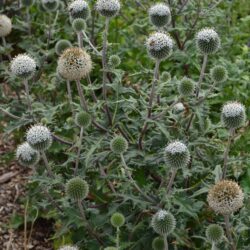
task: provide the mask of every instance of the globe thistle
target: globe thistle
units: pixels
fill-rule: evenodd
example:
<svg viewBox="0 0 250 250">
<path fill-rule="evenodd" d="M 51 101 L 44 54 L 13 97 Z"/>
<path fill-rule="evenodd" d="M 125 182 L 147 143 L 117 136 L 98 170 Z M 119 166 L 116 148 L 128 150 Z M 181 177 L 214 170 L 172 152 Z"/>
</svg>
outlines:
<svg viewBox="0 0 250 250">
<path fill-rule="evenodd" d="M 38 125 L 33 125 L 27 132 L 26 137 L 27 141 L 32 148 L 38 151 L 44 151 L 48 149 L 51 146 L 52 142 L 52 138 L 51 133 L 47 127 L 46 126 Z"/>
<path fill-rule="evenodd" d="M 119 56 L 117 55 L 111 55 L 109 58 L 108 64 L 111 69 L 113 69 L 119 66 L 121 62 L 121 60 Z"/>
<path fill-rule="evenodd" d="M 174 217 L 171 213 L 164 210 L 161 210 L 154 214 L 152 218 L 151 224 L 155 232 L 161 235 L 166 235 L 171 234 L 174 230 L 176 226 L 176 221 Z"/>
<path fill-rule="evenodd" d="M 224 235 L 224 233 L 223 229 L 220 225 L 214 224 L 212 224 L 208 226 L 206 230 L 206 236 L 209 242 L 210 241 L 211 243 L 215 243 L 215 244 L 219 243 L 222 239 Z"/>
<path fill-rule="evenodd" d="M 84 19 L 80 18 L 77 18 L 73 20 L 72 25 L 73 30 L 77 33 L 78 33 L 86 29 L 86 24 Z"/>
<path fill-rule="evenodd" d="M 79 112 L 76 116 L 75 121 L 75 122 L 77 126 L 85 128 L 85 129 L 89 127 L 91 123 L 91 115 L 88 113 L 84 111 Z"/>
<path fill-rule="evenodd" d="M 66 185 L 66 193 L 68 197 L 74 200 L 81 200 L 85 199 L 88 195 L 89 191 L 89 186 L 87 182 L 81 178 L 80 177 L 76 177 L 69 180 Z"/>
<path fill-rule="evenodd" d="M 222 122 L 226 128 L 231 129 L 235 129 L 241 127 L 245 122 L 246 119 L 245 106 L 238 102 L 229 102 L 225 104 L 222 109 L 221 118 Z"/>
<path fill-rule="evenodd" d="M 60 57 L 58 61 L 58 73 L 64 78 L 71 81 L 75 80 L 79 80 L 87 76 L 90 72 L 92 68 L 92 63 L 90 55 L 84 50 L 80 48 L 72 47 L 74 48 L 70 48 L 66 49 Z"/>
<path fill-rule="evenodd" d="M 63 246 L 58 249 L 60 250 L 79 250 L 79 248 L 74 246 L 66 245 L 67 246 Z"/>
<path fill-rule="evenodd" d="M 19 54 L 11 61 L 10 68 L 11 72 L 16 76 L 24 79 L 28 79 L 32 77 L 35 73 L 36 69 L 36 64 L 35 60 L 28 55 L 26 54 Z"/>
<path fill-rule="evenodd" d="M 235 212 L 240 209 L 243 205 L 244 195 L 240 187 L 236 182 L 228 180 L 222 180 L 215 184 L 209 191 L 207 198 L 208 203 L 211 208 L 217 213 L 224 215 L 228 215 Z"/>
<path fill-rule="evenodd" d="M 110 143 L 110 147 L 112 151 L 113 152 L 117 154 L 122 154 L 126 152 L 128 148 L 128 143 L 126 139 L 122 136 L 117 136 L 113 138 Z"/>
<path fill-rule="evenodd" d="M 180 102 L 176 104 L 173 106 L 173 109 L 174 113 L 178 113 L 176 114 L 183 112 L 185 109 L 185 105 L 184 107 L 183 103 Z"/>
<path fill-rule="evenodd" d="M 45 10 L 50 12 L 53 11 L 57 10 L 57 9 L 59 6 L 59 1 L 57 0 L 42 0 L 42 5 Z"/>
<path fill-rule="evenodd" d="M 5 15 L 0 15 L 0 37 L 5 37 L 11 33 L 12 27 L 12 23 L 10 18 Z"/>
<path fill-rule="evenodd" d="M 22 6 L 27 7 L 29 7 L 33 5 L 34 4 L 34 0 L 21 0 L 21 2 Z"/>
<path fill-rule="evenodd" d="M 193 80 L 189 78 L 185 77 L 180 81 L 180 82 L 178 86 L 178 90 L 180 95 L 185 96 L 190 96 L 194 94 L 195 88 L 195 84 Z"/>
<path fill-rule="evenodd" d="M 98 0 L 96 4 L 96 10 L 103 16 L 109 18 L 113 17 L 117 15 L 120 9 L 120 4 L 119 0 Z"/>
<path fill-rule="evenodd" d="M 171 18 L 171 13 L 169 8 L 166 4 L 162 3 L 158 3 L 154 5 L 149 9 L 149 16 L 152 23 L 154 25 L 159 28 L 164 26 L 168 24 L 170 22 Z"/>
<path fill-rule="evenodd" d="M 190 158 L 190 154 L 188 149 L 186 146 L 186 145 L 179 141 L 175 141 L 171 143 L 165 148 L 165 160 L 167 165 L 172 168 L 182 168 L 187 166 L 189 162 Z"/>
<path fill-rule="evenodd" d="M 90 11 L 89 6 L 87 2 L 83 0 L 76 0 L 71 2 L 68 8 L 70 15 L 73 19 L 80 18 L 85 19 L 85 20 L 89 17 L 90 13 Z"/>
<path fill-rule="evenodd" d="M 172 38 L 171 38 L 169 34 L 159 32 L 155 32 L 157 33 L 152 34 L 147 40 L 146 44 L 149 55 L 153 58 L 157 60 L 162 60 L 167 58 L 172 52 L 173 47 L 174 43 Z"/>
<path fill-rule="evenodd" d="M 165 248 L 164 241 L 162 237 L 158 237 L 154 238 L 154 239 L 152 243 L 152 246 L 153 250 L 164 250 Z"/>
<path fill-rule="evenodd" d="M 165 71 L 163 72 L 162 72 L 161 76 L 161 80 L 164 82 L 170 82 L 171 80 L 171 74 L 169 72 Z"/>
<path fill-rule="evenodd" d="M 19 163 L 23 166 L 25 166 L 30 167 L 35 165 L 39 162 L 40 158 L 39 152 L 30 147 L 30 145 L 26 142 L 17 147 L 16 156 L 17 159 Z"/>
<path fill-rule="evenodd" d="M 72 47 L 72 46 L 71 42 L 65 39 L 62 39 L 58 41 L 55 46 L 55 50 L 57 55 L 61 55 L 64 51 L 66 49 Z"/>
<path fill-rule="evenodd" d="M 218 51 L 218 50 L 220 46 L 220 39 L 217 33 L 213 29 L 209 28 L 205 28 L 203 29 L 197 33 L 196 38 L 196 44 L 201 53 L 206 54 L 212 54 Z"/>
<path fill-rule="evenodd" d="M 210 72 L 210 75 L 213 81 L 217 83 L 221 83 L 226 81 L 228 77 L 228 73 L 226 68 L 222 66 L 218 65 L 218 66 L 213 67 Z"/>
<path fill-rule="evenodd" d="M 117 212 L 113 214 L 110 221 L 111 221 L 112 226 L 116 228 L 119 228 L 123 226 L 125 222 L 125 216 L 124 218 L 123 214 Z"/>
</svg>

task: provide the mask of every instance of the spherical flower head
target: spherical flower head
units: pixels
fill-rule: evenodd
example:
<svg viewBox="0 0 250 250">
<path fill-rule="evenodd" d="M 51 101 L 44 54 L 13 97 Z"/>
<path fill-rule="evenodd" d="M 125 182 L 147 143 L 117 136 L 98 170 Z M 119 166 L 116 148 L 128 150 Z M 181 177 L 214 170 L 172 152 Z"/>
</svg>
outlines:
<svg viewBox="0 0 250 250">
<path fill-rule="evenodd" d="M 226 128 L 231 129 L 235 129 L 240 127 L 243 125 L 244 125 L 246 119 L 245 106 L 238 102 L 229 102 L 223 106 L 221 114 L 221 118 L 222 122 Z"/>
<path fill-rule="evenodd" d="M 117 212 L 113 214 L 110 221 L 111 221 L 112 226 L 116 228 L 119 228 L 123 226 L 125 222 L 125 216 L 124 218 L 123 214 Z"/>
<path fill-rule="evenodd" d="M 244 195 L 240 187 L 236 182 L 228 180 L 222 180 L 215 184 L 209 191 L 207 199 L 209 206 L 217 213 L 224 215 L 228 215 L 235 212 L 240 209 L 243 205 Z"/>
<path fill-rule="evenodd" d="M 34 0 L 21 0 L 21 2 L 22 6 L 27 7 L 29 7 L 33 5 L 34 4 Z"/>
<path fill-rule="evenodd" d="M 59 0 L 42 0 L 42 5 L 46 11 L 52 12 L 53 11 L 57 10 L 57 9 L 59 6 Z"/>
<path fill-rule="evenodd" d="M 10 18 L 5 15 L 0 15 L 0 37 L 5 37 L 11 33 L 12 27 L 12 23 Z"/>
<path fill-rule="evenodd" d="M 36 165 L 39 161 L 40 157 L 39 152 L 30 147 L 30 145 L 26 142 L 17 147 L 16 156 L 17 159 L 19 163 L 23 166 L 31 167 L 32 166 Z"/>
<path fill-rule="evenodd" d="M 169 72 L 165 71 L 163 72 L 162 72 L 161 76 L 161 80 L 164 82 L 170 82 L 171 80 L 171 74 Z"/>
<path fill-rule="evenodd" d="M 172 168 L 183 168 L 187 166 L 190 160 L 190 154 L 188 149 L 186 145 L 183 143 L 179 141 L 175 141 L 168 144 L 168 145 L 165 149 L 165 160 L 167 165 Z"/>
<path fill-rule="evenodd" d="M 83 0 L 76 0 L 71 2 L 68 8 L 70 15 L 73 19 L 80 18 L 85 19 L 85 20 L 89 17 L 90 13 L 90 11 L 89 6 L 87 2 Z"/>
<path fill-rule="evenodd" d="M 26 137 L 27 141 L 32 148 L 38 151 L 44 151 L 48 149 L 51 146 L 52 142 L 52 138 L 51 133 L 47 127 L 46 126 L 38 125 L 33 125 L 27 132 Z"/>
<path fill-rule="evenodd" d="M 121 61 L 120 57 L 117 55 L 111 55 L 109 58 L 108 64 L 111 69 L 115 69 L 116 68 L 120 65 Z"/>
<path fill-rule="evenodd" d="M 183 103 L 180 102 L 176 104 L 173 106 L 173 109 L 174 113 L 178 113 L 176 114 L 183 112 L 185 109 L 185 105 L 184 107 Z"/>
<path fill-rule="evenodd" d="M 210 72 L 210 75 L 212 79 L 215 83 L 221 83 L 226 81 L 228 77 L 228 73 L 225 67 L 219 65 L 214 67 L 213 67 Z"/>
<path fill-rule="evenodd" d="M 113 17 L 117 15 L 121 7 L 119 0 L 98 0 L 96 4 L 96 10 L 103 16 L 109 18 Z"/>
<path fill-rule="evenodd" d="M 219 243 L 222 239 L 224 235 L 224 233 L 223 229 L 220 225 L 214 224 L 212 224 L 208 226 L 206 230 L 206 236 L 209 242 L 210 241 L 211 243 L 215 243 L 215 244 Z"/>
<path fill-rule="evenodd" d="M 149 16 L 152 23 L 154 25 L 159 28 L 162 27 L 166 26 L 170 21 L 171 19 L 171 13 L 169 8 L 166 4 L 162 3 L 158 3 L 154 5 L 149 9 Z"/>
<path fill-rule="evenodd" d="M 161 210 L 154 214 L 152 218 L 151 224 L 155 232 L 161 235 L 167 235 L 171 234 L 174 230 L 176 226 L 176 221 L 174 217 L 171 213 L 164 210 Z"/>
<path fill-rule="evenodd" d="M 58 249 L 60 250 L 79 250 L 79 248 L 74 246 L 66 245 L 67 246 L 63 246 Z"/>
<path fill-rule="evenodd" d="M 184 77 L 180 82 L 178 86 L 178 88 L 179 94 L 185 97 L 186 96 L 190 96 L 194 94 L 195 88 L 195 84 L 193 80 L 189 78 L 185 77 Z"/>
<path fill-rule="evenodd" d="M 154 239 L 152 243 L 152 249 L 155 250 L 164 250 L 165 248 L 164 241 L 162 237 L 158 237 L 154 238 Z"/>
<path fill-rule="evenodd" d="M 128 143 L 126 139 L 122 136 L 116 136 L 111 140 L 110 145 L 110 147 L 113 153 L 114 152 L 116 154 L 122 154 L 126 152 L 128 148 Z"/>
<path fill-rule="evenodd" d="M 27 79 L 31 78 L 34 74 L 36 70 L 36 64 L 35 60 L 28 55 L 26 54 L 19 54 L 11 61 L 10 68 L 11 71 L 14 75 L 23 79 Z"/>
<path fill-rule="evenodd" d="M 57 54 L 57 55 L 61 55 L 65 49 L 72 47 L 72 46 L 71 42 L 65 39 L 62 39 L 58 41 L 55 46 L 55 50 Z"/>
<path fill-rule="evenodd" d="M 77 126 L 81 127 L 86 129 L 87 128 L 91 125 L 91 115 L 88 113 L 84 111 L 79 112 L 76 116 L 75 121 L 75 122 Z"/>
<path fill-rule="evenodd" d="M 58 61 L 58 73 L 64 78 L 71 81 L 78 80 L 79 80 L 86 77 L 90 72 L 92 68 L 92 63 L 90 55 L 84 50 L 80 48 L 72 47 L 74 48 L 70 48 L 66 49 L 60 57 Z"/>
<path fill-rule="evenodd" d="M 84 19 L 80 18 L 77 18 L 73 20 L 72 25 L 73 30 L 77 33 L 78 33 L 86 29 L 86 23 Z"/>
<path fill-rule="evenodd" d="M 89 186 L 87 182 L 81 178 L 80 177 L 76 177 L 69 180 L 66 185 L 66 193 L 68 197 L 74 200 L 82 200 L 86 198 L 89 192 Z"/>
<path fill-rule="evenodd" d="M 205 28 L 203 29 L 197 33 L 196 38 L 196 44 L 201 53 L 206 54 L 212 54 L 218 51 L 218 50 L 220 46 L 220 39 L 217 33 L 217 32 L 210 28 Z"/>
<path fill-rule="evenodd" d="M 157 32 L 153 34 L 147 39 L 146 45 L 149 55 L 153 58 L 157 60 L 163 60 L 167 58 L 167 57 L 171 55 L 174 43 L 172 38 L 171 38 L 169 34 L 164 33 L 160 32 Z"/>
</svg>

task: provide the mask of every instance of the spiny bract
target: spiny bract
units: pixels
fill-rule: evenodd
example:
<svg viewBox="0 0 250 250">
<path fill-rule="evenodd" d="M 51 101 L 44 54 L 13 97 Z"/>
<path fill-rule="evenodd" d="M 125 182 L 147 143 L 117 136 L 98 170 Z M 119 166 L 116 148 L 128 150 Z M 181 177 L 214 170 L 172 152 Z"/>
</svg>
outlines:
<svg viewBox="0 0 250 250">
<path fill-rule="evenodd" d="M 36 70 L 36 64 L 35 60 L 28 55 L 26 54 L 19 54 L 11 61 L 10 68 L 12 73 L 16 76 L 24 79 L 28 79 L 32 77 L 34 74 Z"/>
<path fill-rule="evenodd" d="M 171 74 L 169 72 L 165 71 L 163 73 L 162 71 L 161 78 L 160 76 L 161 81 L 166 82 L 170 82 L 171 80 Z"/>
<path fill-rule="evenodd" d="M 91 115 L 88 113 L 84 111 L 79 112 L 76 116 L 75 121 L 75 122 L 77 126 L 85 128 L 85 129 L 89 127 L 91 123 Z"/>
<path fill-rule="evenodd" d="M 5 37 L 11 33 L 12 27 L 12 23 L 10 18 L 5 15 L 0 15 L 0 37 Z"/>
<path fill-rule="evenodd" d="M 76 177 L 69 180 L 66 185 L 66 194 L 71 198 L 75 200 L 82 200 L 86 198 L 89 192 L 89 186 L 87 182 L 81 178 L 80 177 Z"/>
<path fill-rule="evenodd" d="M 84 19 L 80 18 L 77 18 L 73 20 L 72 25 L 73 30 L 77 33 L 78 33 L 86 29 L 86 23 Z"/>
<path fill-rule="evenodd" d="M 117 55 L 111 55 L 109 58 L 108 64 L 111 69 L 113 69 L 119 66 L 121 62 L 121 60 L 119 56 Z"/>
<path fill-rule="evenodd" d="M 55 50 L 57 54 L 57 55 L 61 55 L 65 49 L 72 47 L 72 46 L 71 42 L 65 39 L 62 39 L 58 41 L 55 46 Z"/>
<path fill-rule="evenodd" d="M 208 226 L 206 230 L 206 236 L 208 240 L 209 241 L 213 243 L 219 243 L 222 239 L 224 235 L 224 233 L 223 229 L 220 225 L 214 224 L 212 224 Z"/>
<path fill-rule="evenodd" d="M 147 39 L 146 45 L 149 55 L 153 58 L 158 60 L 162 60 L 167 58 L 167 57 L 171 55 L 174 43 L 172 38 L 171 38 L 169 34 L 160 32 L 157 32 L 153 34 Z"/>
<path fill-rule="evenodd" d="M 216 53 L 220 46 L 220 39 L 216 31 L 210 28 L 205 28 L 203 29 L 197 33 L 196 38 L 196 44 L 198 49 L 204 54 L 211 54 Z"/>
<path fill-rule="evenodd" d="M 111 221 L 112 226 L 118 228 L 119 228 L 124 225 L 125 221 L 125 216 L 124 218 L 123 214 L 117 212 L 113 214 L 110 221 Z"/>
<path fill-rule="evenodd" d="M 236 182 L 228 180 L 222 180 L 215 184 L 209 191 L 207 199 L 209 206 L 217 213 L 219 213 L 224 215 L 228 215 L 235 212 L 240 209 L 243 205 L 244 195 L 240 187 Z"/>
<path fill-rule="evenodd" d="M 190 96 L 194 94 L 195 88 L 195 83 L 192 79 L 185 77 L 180 81 L 180 82 L 178 86 L 178 90 L 180 94 L 180 95 L 185 96 Z"/>
<path fill-rule="evenodd" d="M 71 81 L 75 80 L 79 80 L 87 76 L 90 72 L 92 68 L 92 63 L 90 55 L 84 50 L 80 48 L 72 47 L 74 48 L 70 48 L 66 49 L 60 57 L 58 61 L 58 73 L 64 78 Z"/>
<path fill-rule="evenodd" d="M 120 7 L 120 2 L 117 0 L 98 0 L 96 4 L 96 9 L 101 15 L 106 17 L 108 18 L 113 17 L 117 15 L 119 11 L 121 6 Z"/>
<path fill-rule="evenodd" d="M 47 127 L 46 126 L 38 125 L 34 125 L 28 130 L 26 135 L 27 141 L 32 148 L 39 151 L 44 151 L 48 149 L 51 146 L 52 142 L 52 138 L 51 133 Z"/>
<path fill-rule="evenodd" d="M 126 152 L 128 148 L 128 143 L 126 139 L 122 136 L 117 136 L 113 138 L 110 143 L 110 147 L 113 152 L 117 154 L 121 154 Z"/>
<path fill-rule="evenodd" d="M 214 66 L 210 71 L 210 75 L 213 81 L 217 83 L 221 83 L 226 81 L 228 77 L 228 73 L 225 67 L 218 65 L 219 66 Z"/>
<path fill-rule="evenodd" d="M 76 0 L 71 2 L 68 8 L 70 15 L 73 19 L 79 18 L 86 19 L 88 18 L 90 14 L 90 10 L 87 2 L 83 0 Z"/>
<path fill-rule="evenodd" d="M 182 168 L 187 166 L 189 162 L 190 158 L 190 154 L 188 149 L 186 145 L 183 143 L 179 141 L 175 141 L 171 143 L 165 148 L 165 160 L 167 165 L 172 168 Z"/>
<path fill-rule="evenodd" d="M 240 127 L 243 125 L 244 125 L 246 119 L 245 106 L 238 102 L 229 102 L 225 104 L 222 109 L 221 118 L 222 122 L 226 128 L 231 129 L 235 129 Z"/>
<path fill-rule="evenodd" d="M 28 167 L 36 165 L 39 161 L 40 157 L 39 152 L 35 150 L 26 142 L 25 142 L 17 147 L 16 156 L 17 159 L 22 166 L 26 166 Z"/>
<path fill-rule="evenodd" d="M 149 9 L 149 16 L 152 23 L 154 25 L 157 27 L 162 27 L 166 25 L 170 22 L 171 18 L 171 13 L 169 8 L 166 4 L 162 3 L 158 3 L 154 5 Z"/>
<path fill-rule="evenodd" d="M 161 210 L 154 214 L 152 218 L 151 224 L 155 232 L 161 235 L 166 235 L 171 234 L 174 230 L 176 226 L 176 221 L 174 217 L 171 213 L 164 210 Z"/>
</svg>

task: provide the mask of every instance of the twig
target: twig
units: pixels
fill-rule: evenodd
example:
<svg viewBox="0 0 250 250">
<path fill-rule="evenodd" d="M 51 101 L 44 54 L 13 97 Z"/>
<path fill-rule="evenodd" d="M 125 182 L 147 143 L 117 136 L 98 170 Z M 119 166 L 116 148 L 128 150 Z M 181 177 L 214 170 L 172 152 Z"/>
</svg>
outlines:
<svg viewBox="0 0 250 250">
<path fill-rule="evenodd" d="M 66 145 L 73 146 L 73 142 L 68 141 L 60 137 L 59 136 L 52 133 L 51 136 L 52 134 L 53 139 L 54 139 L 59 142 Z"/>
<path fill-rule="evenodd" d="M 77 156 L 75 164 L 74 175 L 75 176 L 77 175 L 79 164 L 81 149 L 83 137 L 84 128 L 82 126 L 80 129 L 80 134 L 78 143 Z"/>
<path fill-rule="evenodd" d="M 28 80 L 26 79 L 25 78 L 24 83 L 26 96 L 28 105 L 28 109 L 31 115 L 33 113 L 32 108 L 30 97 L 29 88 Z"/>
<path fill-rule="evenodd" d="M 49 176 L 52 178 L 54 177 L 54 175 L 50 166 L 48 162 L 48 160 L 44 151 L 41 151 L 41 155 L 43 160 Z"/>
<path fill-rule="evenodd" d="M 71 110 L 73 116 L 75 116 L 75 113 L 73 105 L 72 91 L 71 90 L 70 81 L 67 80 L 66 82 L 67 86 L 67 90 L 69 102 Z"/>
<path fill-rule="evenodd" d="M 83 94 L 83 90 L 81 86 L 80 80 L 76 80 L 77 88 L 80 99 L 80 103 L 83 109 L 87 112 L 88 112 L 88 109 L 87 102 Z"/>
<path fill-rule="evenodd" d="M 84 37 L 90 46 L 93 50 L 98 56 L 102 56 L 102 53 L 97 50 L 97 49 L 90 40 L 89 38 L 85 32 L 86 31 L 82 31 L 82 33 Z"/>
<path fill-rule="evenodd" d="M 0 111 L 4 114 L 10 117 L 11 118 L 18 120 L 22 118 L 15 115 L 0 107 Z"/>
<path fill-rule="evenodd" d="M 175 177 L 177 173 L 177 168 L 174 168 L 172 171 L 171 177 L 167 186 L 167 188 L 166 193 L 169 194 L 171 190 Z"/>
</svg>

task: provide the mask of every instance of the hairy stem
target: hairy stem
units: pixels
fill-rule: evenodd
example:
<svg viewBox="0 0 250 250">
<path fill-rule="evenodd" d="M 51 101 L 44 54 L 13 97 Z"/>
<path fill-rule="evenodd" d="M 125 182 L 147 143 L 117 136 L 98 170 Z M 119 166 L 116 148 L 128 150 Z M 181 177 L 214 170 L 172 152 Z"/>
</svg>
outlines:
<svg viewBox="0 0 250 250">
<path fill-rule="evenodd" d="M 101 51 L 100 53 L 90 40 L 86 33 L 84 32 L 86 31 L 82 31 L 82 33 L 84 37 L 87 41 L 90 46 L 97 55 L 102 56 Z"/>
<path fill-rule="evenodd" d="M 229 133 L 228 140 L 224 153 L 223 158 L 223 168 L 222 179 L 225 179 L 226 178 L 226 174 L 228 165 L 228 161 L 230 148 L 232 141 L 232 140 L 234 133 L 235 130 L 234 129 L 230 129 Z"/>
<path fill-rule="evenodd" d="M 54 176 L 53 172 L 52 171 L 51 166 L 49 165 L 47 157 L 44 151 L 41 151 L 41 155 L 43 160 L 48 173 L 49 177 L 53 178 Z"/>
<path fill-rule="evenodd" d="M 83 39 L 82 32 L 77 32 L 77 36 L 78 44 L 79 48 L 83 48 Z"/>
<path fill-rule="evenodd" d="M 120 230 L 119 227 L 117 227 L 116 238 L 116 246 L 117 250 L 121 249 L 120 248 L 120 244 L 119 239 Z"/>
<path fill-rule="evenodd" d="M 80 132 L 79 140 L 78 145 L 77 156 L 75 164 L 74 175 L 75 176 L 77 175 L 79 164 L 81 149 L 82 145 L 83 135 L 84 130 L 83 127 L 81 127 Z"/>
<path fill-rule="evenodd" d="M 98 101 L 97 97 L 93 89 L 91 89 L 91 94 L 93 99 L 96 104 Z M 88 73 L 87 78 L 88 85 L 89 84 L 92 88 L 93 84 L 89 75 Z"/>
<path fill-rule="evenodd" d="M 169 182 L 167 186 L 167 191 L 166 189 L 167 194 L 169 194 L 172 188 L 174 181 L 175 178 L 177 173 L 177 169 L 175 167 L 172 171 L 172 172 Z"/>
<path fill-rule="evenodd" d="M 11 118 L 18 120 L 22 118 L 15 115 L 0 107 L 0 112 L 1 112 L 6 115 L 10 117 Z"/>
<path fill-rule="evenodd" d="M 72 90 L 71 91 L 70 81 L 66 80 L 68 81 L 66 81 L 67 89 L 68 98 L 71 110 L 73 116 L 75 116 L 75 113 L 73 105 Z"/>
<path fill-rule="evenodd" d="M 77 88 L 80 99 L 80 103 L 82 108 L 87 112 L 88 110 L 88 108 L 86 100 L 83 94 L 83 90 L 81 85 L 80 80 L 76 80 Z"/>
<path fill-rule="evenodd" d="M 236 250 L 236 247 L 234 242 L 233 239 L 231 231 L 231 226 L 229 220 L 229 215 L 225 215 L 224 217 L 226 232 L 228 240 L 230 245 L 230 249 L 232 250 Z"/>
<path fill-rule="evenodd" d="M 168 244 L 167 235 L 165 235 L 163 236 L 164 242 L 164 250 L 168 250 Z"/>
<path fill-rule="evenodd" d="M 24 83 L 26 96 L 27 100 L 29 113 L 32 114 L 32 108 L 30 95 L 29 90 L 28 80 L 26 79 L 25 78 Z"/>
</svg>

